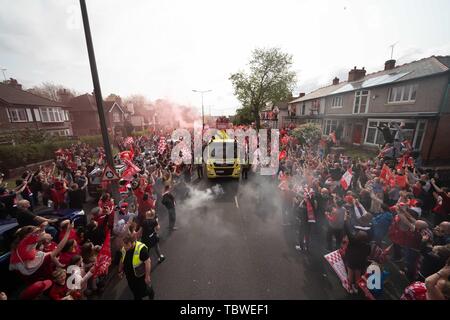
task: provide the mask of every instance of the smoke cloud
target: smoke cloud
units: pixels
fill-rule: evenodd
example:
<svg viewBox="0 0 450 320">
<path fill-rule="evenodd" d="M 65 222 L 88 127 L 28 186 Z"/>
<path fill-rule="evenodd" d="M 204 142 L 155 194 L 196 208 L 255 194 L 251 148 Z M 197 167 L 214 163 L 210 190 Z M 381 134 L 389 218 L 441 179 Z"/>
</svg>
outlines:
<svg viewBox="0 0 450 320">
<path fill-rule="evenodd" d="M 200 115 L 196 108 L 192 106 L 182 105 L 173 102 L 165 99 L 157 99 L 152 105 L 154 106 L 156 113 L 156 121 L 160 124 L 170 126 L 176 128 L 193 128 L 194 121 L 201 119 Z"/>
</svg>

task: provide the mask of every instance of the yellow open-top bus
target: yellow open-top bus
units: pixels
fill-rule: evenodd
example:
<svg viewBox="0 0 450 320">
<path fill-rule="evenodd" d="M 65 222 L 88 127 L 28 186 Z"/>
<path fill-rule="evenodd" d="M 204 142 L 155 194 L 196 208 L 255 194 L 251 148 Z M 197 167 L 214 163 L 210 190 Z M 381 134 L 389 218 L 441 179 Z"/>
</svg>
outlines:
<svg viewBox="0 0 450 320">
<path fill-rule="evenodd" d="M 207 147 L 207 153 L 208 157 L 206 164 L 207 177 L 210 178 L 226 177 L 239 178 L 241 171 L 241 165 L 240 161 L 238 143 L 235 139 L 231 139 L 226 133 L 225 131 L 220 131 L 214 138 L 213 137 Z"/>
</svg>

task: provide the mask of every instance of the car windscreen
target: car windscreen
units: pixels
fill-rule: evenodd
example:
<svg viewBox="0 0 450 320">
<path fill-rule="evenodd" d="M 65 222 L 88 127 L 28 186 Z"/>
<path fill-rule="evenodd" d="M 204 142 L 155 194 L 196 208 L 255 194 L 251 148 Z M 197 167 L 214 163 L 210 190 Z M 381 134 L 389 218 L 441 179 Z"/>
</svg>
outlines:
<svg viewBox="0 0 450 320">
<path fill-rule="evenodd" d="M 209 146 L 209 156 L 213 158 L 233 159 L 237 159 L 238 149 L 237 142 L 212 142 Z"/>
</svg>

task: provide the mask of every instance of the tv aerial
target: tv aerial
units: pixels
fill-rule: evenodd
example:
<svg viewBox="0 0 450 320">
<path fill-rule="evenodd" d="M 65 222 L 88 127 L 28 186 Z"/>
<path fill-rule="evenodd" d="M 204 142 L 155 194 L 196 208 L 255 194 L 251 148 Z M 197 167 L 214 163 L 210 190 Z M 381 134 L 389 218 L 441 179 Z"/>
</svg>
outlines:
<svg viewBox="0 0 450 320">
<path fill-rule="evenodd" d="M 2 71 L 4 78 L 5 82 L 7 79 L 5 74 L 5 70 L 6 71 L 8 70 L 5 68 L 0 68 L 1 72 Z"/>
<path fill-rule="evenodd" d="M 392 60 L 393 59 L 393 55 L 394 47 L 400 42 L 398 41 L 388 47 L 392 48 L 391 49 L 391 55 L 390 59 Z"/>
</svg>

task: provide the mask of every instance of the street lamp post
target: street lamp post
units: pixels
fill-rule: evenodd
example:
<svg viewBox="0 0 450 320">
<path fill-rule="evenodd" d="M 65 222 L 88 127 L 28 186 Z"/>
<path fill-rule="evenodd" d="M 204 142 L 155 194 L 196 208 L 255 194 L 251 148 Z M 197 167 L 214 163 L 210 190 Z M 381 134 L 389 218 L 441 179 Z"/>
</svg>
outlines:
<svg viewBox="0 0 450 320">
<path fill-rule="evenodd" d="M 199 93 L 201 94 L 202 104 L 202 129 L 204 129 L 204 105 L 203 94 L 206 93 L 213 91 L 211 90 L 191 90 L 194 92 Z"/>
</svg>

